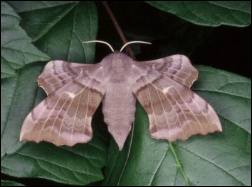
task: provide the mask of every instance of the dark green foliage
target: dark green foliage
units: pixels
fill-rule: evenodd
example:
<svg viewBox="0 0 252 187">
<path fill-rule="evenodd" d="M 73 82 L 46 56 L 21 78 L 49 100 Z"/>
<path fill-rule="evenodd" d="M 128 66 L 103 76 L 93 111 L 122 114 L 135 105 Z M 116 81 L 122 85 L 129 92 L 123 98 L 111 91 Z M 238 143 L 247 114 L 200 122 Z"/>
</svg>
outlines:
<svg viewBox="0 0 252 187">
<path fill-rule="evenodd" d="M 206 66 L 197 66 L 200 72 L 199 79 L 192 88 L 197 93 L 207 100 L 215 109 L 219 116 L 223 127 L 223 133 L 216 133 L 205 136 L 197 135 L 190 138 L 185 142 L 168 143 L 167 141 L 157 141 L 151 138 L 148 132 L 148 118 L 142 107 L 138 104 L 135 123 L 123 150 L 119 152 L 118 147 L 108 134 L 100 109 L 96 112 L 92 125 L 94 132 L 94 137 L 91 142 L 71 147 L 58 147 L 46 142 L 38 144 L 31 142 L 19 143 L 19 135 L 21 126 L 26 115 L 45 97 L 45 93 L 37 85 L 36 79 L 41 72 L 45 64 L 50 58 L 82 63 L 93 63 L 99 61 L 110 52 L 105 46 L 98 46 L 95 61 L 95 44 L 84 44 L 80 42 L 97 39 L 105 40 L 119 49 L 122 44 L 107 13 L 99 2 L 39 2 L 1 2 L 1 141 L 1 172 L 13 178 L 0 181 L 2 185 L 21 185 L 11 180 L 19 181 L 19 178 L 28 178 L 29 183 L 22 180 L 23 184 L 31 184 L 34 178 L 42 178 L 63 184 L 78 185 L 85 185 L 94 183 L 98 185 L 224 185 L 251 185 L 251 80 L 243 76 Z M 198 60 L 196 51 L 216 32 L 216 26 L 226 25 L 225 30 L 233 29 L 231 26 L 242 27 L 250 25 L 251 19 L 250 2 L 165 2 L 109 2 L 122 29 L 128 40 L 143 40 L 153 42 L 152 46 L 133 45 L 132 48 L 138 60 L 150 60 L 178 53 L 190 56 Z M 237 54 L 248 49 L 248 46 L 241 46 Z M 232 62 L 231 66 L 239 66 L 240 62 Z M 220 65 L 231 61 L 218 61 Z M 230 46 L 220 46 L 228 50 Z M 230 35 L 234 38 L 242 36 Z M 239 58 L 243 61 L 249 58 Z"/>
</svg>

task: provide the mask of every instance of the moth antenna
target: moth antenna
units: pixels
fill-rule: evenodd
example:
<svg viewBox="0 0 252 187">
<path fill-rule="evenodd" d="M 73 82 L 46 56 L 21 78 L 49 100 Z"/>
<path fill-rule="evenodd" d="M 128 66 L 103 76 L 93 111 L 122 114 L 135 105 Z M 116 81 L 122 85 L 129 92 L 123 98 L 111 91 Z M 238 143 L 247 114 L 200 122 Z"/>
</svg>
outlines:
<svg viewBox="0 0 252 187">
<path fill-rule="evenodd" d="M 112 51 L 113 53 L 114 51 L 114 50 L 110 44 L 106 42 L 98 40 L 94 40 L 90 41 L 82 42 L 83 43 L 102 43 L 108 45 Z"/>
<path fill-rule="evenodd" d="M 120 50 L 120 53 L 127 45 L 135 43 L 148 44 L 152 44 L 150 42 L 140 41 L 130 41 L 132 42 L 128 42 L 125 44 L 123 46 Z"/>
</svg>

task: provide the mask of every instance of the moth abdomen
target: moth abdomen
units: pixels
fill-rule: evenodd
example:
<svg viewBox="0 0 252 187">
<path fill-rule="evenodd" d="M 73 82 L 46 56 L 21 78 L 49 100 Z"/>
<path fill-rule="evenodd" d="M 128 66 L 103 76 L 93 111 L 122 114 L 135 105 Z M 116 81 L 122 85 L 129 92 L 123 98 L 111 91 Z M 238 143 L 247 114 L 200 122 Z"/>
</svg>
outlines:
<svg viewBox="0 0 252 187">
<path fill-rule="evenodd" d="M 129 87 L 125 83 L 121 84 L 114 84 L 110 83 L 107 87 L 107 91 L 102 101 L 103 105 L 102 110 L 103 110 L 104 118 L 105 123 L 108 125 L 108 129 L 110 133 L 111 133 L 118 145 L 120 150 L 121 150 L 128 135 L 131 129 L 132 123 L 134 120 L 135 113 L 136 107 L 136 98 L 133 94 Z"/>
</svg>

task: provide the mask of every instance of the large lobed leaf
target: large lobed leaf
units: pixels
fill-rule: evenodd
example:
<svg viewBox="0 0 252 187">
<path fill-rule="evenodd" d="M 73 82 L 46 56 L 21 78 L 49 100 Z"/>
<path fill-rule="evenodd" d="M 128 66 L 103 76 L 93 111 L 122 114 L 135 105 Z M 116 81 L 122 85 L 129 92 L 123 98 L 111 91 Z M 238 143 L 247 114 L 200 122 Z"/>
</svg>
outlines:
<svg viewBox="0 0 252 187">
<path fill-rule="evenodd" d="M 146 114 L 142 107 L 138 106 L 137 110 L 136 119 L 132 133 L 127 142 L 123 151 L 119 153 L 116 145 L 112 144 L 109 151 L 109 159 L 105 173 L 105 178 L 104 185 L 152 185 L 156 186 L 179 185 L 197 185 L 201 186 L 206 185 L 215 186 L 226 185 L 251 185 L 251 82 L 249 79 L 227 72 L 207 67 L 199 66 L 200 74 L 199 79 L 194 85 L 193 90 L 206 99 L 216 110 L 220 118 L 223 128 L 223 132 L 210 134 L 206 136 L 198 135 L 191 137 L 185 142 L 179 141 L 175 143 L 169 143 L 166 141 L 157 141 L 151 138 L 148 131 L 148 119 Z"/>
<path fill-rule="evenodd" d="M 198 25 L 211 26 L 227 25 L 240 27 L 247 26 L 251 24 L 251 2 L 249 1 L 209 1 L 147 1 L 145 2 L 161 10 L 174 14 L 183 19 Z"/>
<path fill-rule="evenodd" d="M 1 78 L 5 78 L 15 76 L 15 70 L 21 68 L 25 65 L 32 62 L 41 61 L 45 61 L 51 59 L 47 55 L 40 51 L 33 45 L 31 43 L 31 39 L 27 35 L 23 29 L 19 26 L 20 18 L 17 14 L 7 3 L 1 1 Z"/>
<path fill-rule="evenodd" d="M 103 177 L 101 169 L 106 163 L 106 158 L 107 144 L 106 135 L 100 127 L 103 125 L 99 119 L 93 121 L 94 137 L 90 143 L 79 145 L 72 147 L 57 147 L 51 144 L 45 142 L 38 144 L 32 142 L 22 143 L 19 142 L 19 137 L 21 126 L 25 117 L 38 102 L 45 98 L 45 93 L 38 86 L 36 81 L 37 77 L 41 72 L 44 64 L 30 64 L 19 70 L 14 78 L 2 79 L 1 84 L 1 172 L 12 176 L 21 177 L 36 177 L 48 179 L 62 183 L 80 185 L 87 184 L 94 181 L 101 180 Z M 65 4 L 61 2 L 55 3 L 51 6 L 40 7 L 41 2 L 33 2 L 20 14 L 24 21 L 21 25 L 34 25 L 34 27 L 25 27 L 27 33 L 33 33 L 32 39 L 36 38 L 36 46 L 45 51 L 54 59 L 61 59 L 71 61 L 92 63 L 94 59 L 94 47 L 83 46 L 82 42 L 88 40 L 92 40 L 96 38 L 97 30 L 97 12 L 94 3 L 90 2 L 77 2 Z M 36 14 L 36 21 L 27 19 L 31 16 Z M 48 24 L 41 25 L 43 22 Z M 15 2 L 12 2 L 14 8 Z"/>
</svg>

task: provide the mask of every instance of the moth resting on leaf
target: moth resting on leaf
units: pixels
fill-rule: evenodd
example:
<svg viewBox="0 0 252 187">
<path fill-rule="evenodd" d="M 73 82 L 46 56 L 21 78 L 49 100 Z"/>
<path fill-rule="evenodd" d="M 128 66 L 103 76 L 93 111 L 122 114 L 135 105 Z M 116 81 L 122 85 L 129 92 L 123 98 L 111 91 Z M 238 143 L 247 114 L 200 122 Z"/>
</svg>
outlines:
<svg viewBox="0 0 252 187">
<path fill-rule="evenodd" d="M 188 58 L 182 55 L 175 55 L 155 60 L 140 62 L 135 61 L 127 55 L 121 52 L 113 52 L 104 58 L 100 63 L 94 64 L 85 64 L 71 63 L 59 60 L 51 61 L 46 65 L 42 73 L 38 78 L 38 85 L 44 89 L 48 96 L 29 113 L 24 122 L 21 130 L 20 141 L 28 140 L 37 142 L 46 141 L 53 143 L 58 146 L 65 145 L 72 146 L 78 143 L 86 143 L 92 139 L 92 132 L 91 123 L 93 115 L 102 100 L 104 119 L 110 132 L 121 150 L 128 135 L 135 117 L 136 103 L 136 98 L 140 102 L 148 115 L 150 125 L 149 130 L 152 137 L 156 139 L 165 139 L 172 142 L 178 140 L 185 140 L 189 137 L 195 134 L 201 134 L 205 135 L 217 131 L 223 131 L 217 115 L 213 108 L 203 99 L 194 92 L 189 89 L 198 76 L 198 70 L 193 67 Z"/>
</svg>

